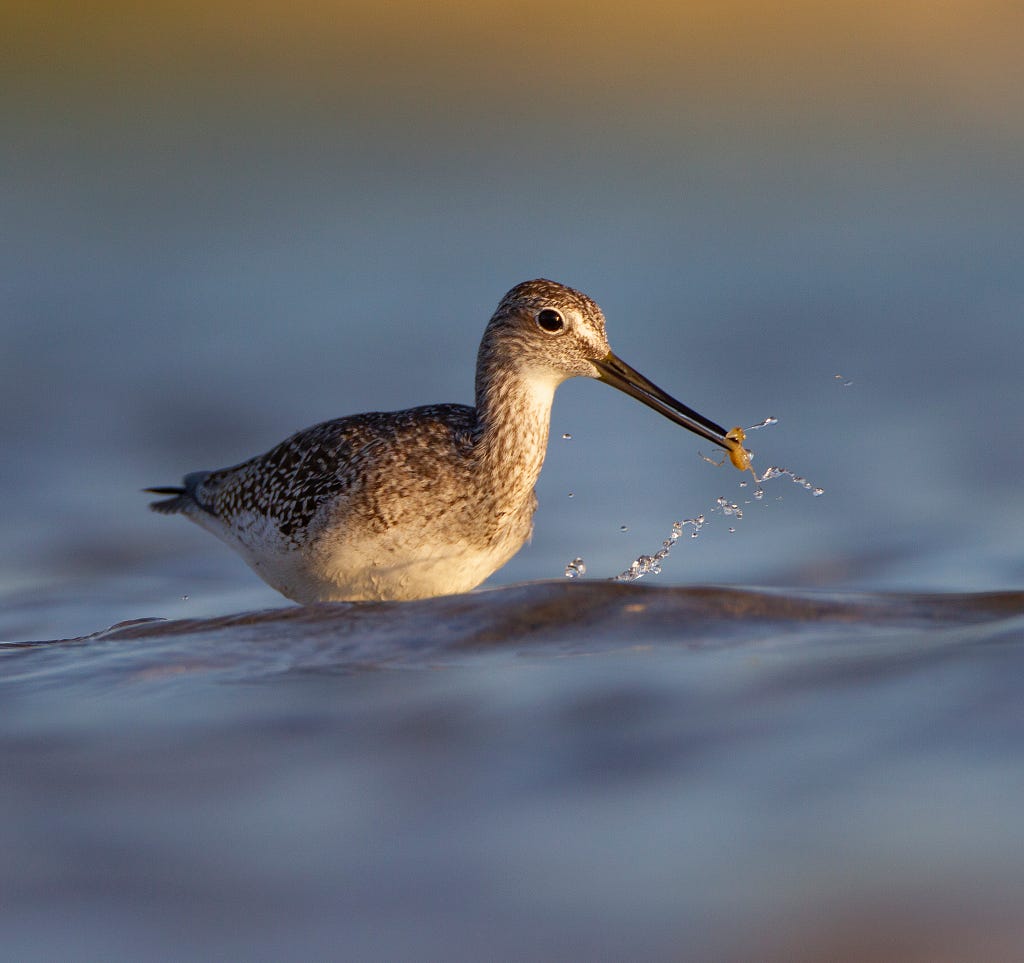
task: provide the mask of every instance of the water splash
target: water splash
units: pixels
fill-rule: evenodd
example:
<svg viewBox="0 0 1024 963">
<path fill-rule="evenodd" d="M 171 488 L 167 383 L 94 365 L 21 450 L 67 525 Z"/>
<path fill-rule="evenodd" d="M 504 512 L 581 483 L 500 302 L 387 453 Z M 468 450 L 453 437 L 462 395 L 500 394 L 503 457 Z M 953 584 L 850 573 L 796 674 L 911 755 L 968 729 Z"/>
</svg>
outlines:
<svg viewBox="0 0 1024 963">
<path fill-rule="evenodd" d="M 632 561 L 627 569 L 612 578 L 616 581 L 632 582 L 650 574 L 661 574 L 663 563 L 687 526 L 691 528 L 690 537 L 696 539 L 707 521 L 702 513 L 696 517 L 674 523 L 670 534 L 662 543 L 661 549 L 653 553 L 641 555 Z M 755 486 L 751 493 L 754 501 L 763 502 L 765 493 L 762 485 L 775 478 L 786 477 L 817 497 L 824 494 L 824 489 L 814 485 L 805 478 L 779 466 L 770 466 L 760 477 L 748 462 L 746 469 L 754 480 Z M 724 496 L 718 496 L 711 511 L 738 522 L 744 518 L 744 507 Z M 739 434 L 776 425 L 780 420 L 774 416 L 770 416 L 747 429 L 733 429 Z M 701 458 L 716 466 L 722 466 L 729 456 L 717 462 L 701 454 Z M 741 489 L 746 489 L 751 482 L 745 477 L 738 483 Z M 731 524 L 728 528 L 729 534 L 736 534 L 737 528 Z M 629 531 L 624 524 L 619 531 Z"/>
<path fill-rule="evenodd" d="M 669 555 L 673 547 L 682 535 L 684 527 L 691 526 L 690 538 L 696 538 L 705 523 L 705 516 L 701 514 L 694 518 L 674 522 L 671 531 L 658 551 L 650 555 L 641 555 L 634 559 L 626 570 L 613 577 L 614 581 L 630 582 L 635 581 L 649 574 L 661 574 L 661 564 Z"/>
<path fill-rule="evenodd" d="M 824 489 L 816 486 L 805 478 L 796 474 L 788 469 L 777 466 L 770 466 L 763 474 L 759 481 L 763 483 L 773 478 L 787 476 L 792 482 L 809 491 L 816 497 L 820 496 L 824 494 Z M 758 497 L 757 491 L 754 496 Z"/>
<path fill-rule="evenodd" d="M 716 500 L 717 511 L 719 510 L 726 516 L 734 516 L 738 519 L 743 519 L 743 512 L 741 507 L 737 503 L 731 502 L 723 496 L 719 496 Z"/>
<path fill-rule="evenodd" d="M 574 557 L 566 566 L 564 574 L 566 578 L 575 579 L 583 576 L 586 572 L 586 565 L 582 557 Z"/>
</svg>

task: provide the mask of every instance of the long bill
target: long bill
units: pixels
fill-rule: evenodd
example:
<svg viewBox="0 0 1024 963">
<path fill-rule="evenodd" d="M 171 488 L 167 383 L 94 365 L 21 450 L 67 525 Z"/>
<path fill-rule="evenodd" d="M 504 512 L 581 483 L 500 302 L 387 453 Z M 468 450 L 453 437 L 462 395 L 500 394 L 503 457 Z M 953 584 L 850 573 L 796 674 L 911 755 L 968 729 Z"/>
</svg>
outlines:
<svg viewBox="0 0 1024 963">
<path fill-rule="evenodd" d="M 738 448 L 742 451 L 741 438 L 733 437 L 734 432 L 729 432 L 669 395 L 610 351 L 604 358 L 592 362 L 599 372 L 599 379 L 638 400 L 670 420 L 731 453 Z"/>
</svg>

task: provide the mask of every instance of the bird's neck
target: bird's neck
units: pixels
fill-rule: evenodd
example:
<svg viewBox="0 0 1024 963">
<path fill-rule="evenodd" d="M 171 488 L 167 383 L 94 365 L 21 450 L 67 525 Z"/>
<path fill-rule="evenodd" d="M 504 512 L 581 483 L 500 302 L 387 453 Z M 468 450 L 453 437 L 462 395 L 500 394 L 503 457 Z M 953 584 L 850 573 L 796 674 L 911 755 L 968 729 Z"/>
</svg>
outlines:
<svg viewBox="0 0 1024 963">
<path fill-rule="evenodd" d="M 499 372 L 481 371 L 477 381 L 476 403 L 477 427 L 474 445 L 480 470 L 485 474 L 489 485 L 514 499 L 526 498 L 531 495 L 544 461 L 548 439 L 552 403 L 558 379 L 548 371 L 514 370 L 503 369 Z"/>
</svg>

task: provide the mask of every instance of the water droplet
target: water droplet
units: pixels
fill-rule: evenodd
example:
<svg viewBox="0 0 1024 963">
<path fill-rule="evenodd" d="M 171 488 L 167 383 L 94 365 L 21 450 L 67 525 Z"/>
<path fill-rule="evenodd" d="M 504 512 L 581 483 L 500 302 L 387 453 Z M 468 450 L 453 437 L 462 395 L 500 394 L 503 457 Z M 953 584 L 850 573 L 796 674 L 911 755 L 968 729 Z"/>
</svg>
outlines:
<svg viewBox="0 0 1024 963">
<path fill-rule="evenodd" d="M 658 551 L 652 555 L 640 555 L 624 571 L 612 578 L 617 581 L 634 581 L 648 574 L 658 574 L 662 571 L 661 563 L 669 556 L 686 528 L 691 539 L 697 539 L 706 521 L 705 514 L 673 522 L 671 530 Z M 760 484 L 778 477 L 787 476 L 795 483 L 817 496 L 824 493 L 824 489 L 813 487 L 809 481 L 785 468 L 770 465 L 761 477 L 753 474 L 757 486 L 751 492 L 753 499 L 763 501 L 765 493 Z M 719 496 L 715 501 L 715 507 L 710 510 L 739 521 L 743 519 L 743 507 L 724 496 Z M 770 416 L 759 427 L 777 423 L 778 419 Z M 736 534 L 737 528 L 731 525 L 728 529 L 729 534 Z M 739 483 L 741 488 L 746 488 L 750 482 L 744 480 Z M 620 532 L 628 532 L 628 526 L 621 525 Z M 751 505 L 751 499 L 744 499 L 744 504 Z M 776 500 L 782 500 L 782 495 L 777 495 Z"/>
<path fill-rule="evenodd" d="M 792 482 L 809 491 L 816 495 L 823 494 L 824 490 L 816 488 L 812 483 L 802 476 L 797 475 L 788 469 L 777 466 L 771 466 L 765 470 L 759 481 L 762 483 L 777 477 L 788 476 Z M 761 498 L 764 492 L 759 488 L 754 493 L 756 498 Z"/>
<path fill-rule="evenodd" d="M 690 538 L 698 538 L 699 531 L 705 522 L 705 515 L 698 515 L 697 517 L 674 522 L 671 531 L 668 536 L 662 543 L 662 547 L 652 555 L 641 555 L 634 560 L 626 570 L 613 577 L 617 581 L 635 581 L 649 574 L 659 574 L 663 571 L 661 563 L 668 557 L 677 541 L 681 536 L 684 527 L 691 526 Z M 626 526 L 622 526 L 622 530 L 626 530 Z"/>
<path fill-rule="evenodd" d="M 584 561 L 581 557 L 577 557 L 568 563 L 565 569 L 565 577 L 572 579 L 585 575 L 586 571 L 586 565 Z"/>
</svg>

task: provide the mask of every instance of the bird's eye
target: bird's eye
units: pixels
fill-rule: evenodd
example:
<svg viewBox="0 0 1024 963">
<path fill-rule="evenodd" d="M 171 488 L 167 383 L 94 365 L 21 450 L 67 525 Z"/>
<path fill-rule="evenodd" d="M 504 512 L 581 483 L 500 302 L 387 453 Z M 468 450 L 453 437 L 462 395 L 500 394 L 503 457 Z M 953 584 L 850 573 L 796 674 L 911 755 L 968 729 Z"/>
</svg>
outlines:
<svg viewBox="0 0 1024 963">
<path fill-rule="evenodd" d="M 544 330 L 550 333 L 554 333 L 563 329 L 565 324 L 563 317 L 557 310 L 547 308 L 542 310 L 537 314 L 536 319 L 539 326 Z"/>
</svg>

